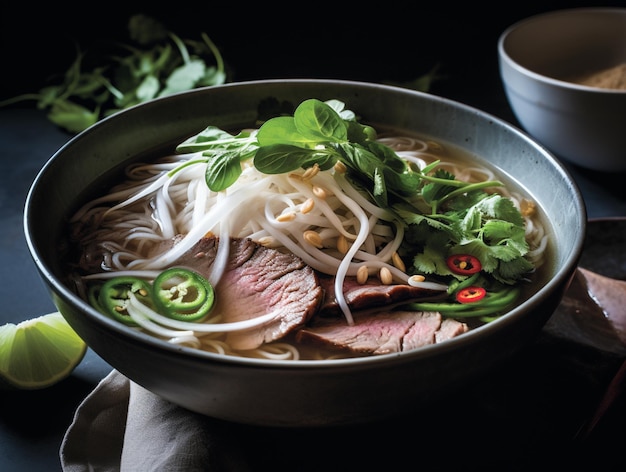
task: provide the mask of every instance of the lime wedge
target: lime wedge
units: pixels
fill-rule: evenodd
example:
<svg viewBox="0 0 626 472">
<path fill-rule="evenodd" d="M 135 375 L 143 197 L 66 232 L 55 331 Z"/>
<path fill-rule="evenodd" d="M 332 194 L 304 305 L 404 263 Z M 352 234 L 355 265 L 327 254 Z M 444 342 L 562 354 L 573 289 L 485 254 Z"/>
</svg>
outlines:
<svg viewBox="0 0 626 472">
<path fill-rule="evenodd" d="M 59 312 L 53 312 L 39 317 L 23 321 L 18 324 L 8 323 L 0 327 L 0 387 L 24 389 L 41 389 L 52 385 L 67 377 L 80 362 L 86 353 L 87 345 L 75 332 Z"/>
</svg>

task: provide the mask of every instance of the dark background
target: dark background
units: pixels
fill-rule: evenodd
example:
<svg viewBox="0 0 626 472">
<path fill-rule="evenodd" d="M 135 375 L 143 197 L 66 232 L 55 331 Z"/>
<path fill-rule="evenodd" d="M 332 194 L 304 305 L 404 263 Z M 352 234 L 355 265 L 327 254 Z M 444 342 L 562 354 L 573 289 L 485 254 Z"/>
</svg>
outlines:
<svg viewBox="0 0 626 472">
<path fill-rule="evenodd" d="M 432 2 L 408 3 L 391 0 L 367 6 L 365 2 L 292 2 L 279 7 L 273 2 L 260 2 L 249 7 L 237 2 L 173 2 L 162 6 L 156 2 L 127 2 L 122 6 L 98 2 L 79 8 L 60 7 L 60 2 L 51 2 L 35 8 L 30 2 L 12 2 L 10 8 L 3 4 L 0 17 L 0 100 L 24 93 L 37 92 L 54 74 L 64 73 L 75 58 L 77 46 L 91 55 L 114 40 L 128 42 L 127 22 L 132 14 L 141 13 L 155 18 L 182 38 L 200 40 L 199 32 L 205 32 L 216 44 L 230 68 L 230 81 L 276 78 L 338 78 L 378 82 L 411 80 L 427 72 L 438 64 L 441 77 L 432 87 L 431 92 L 491 111 L 489 97 L 477 96 L 476 89 L 484 92 L 501 87 L 497 70 L 497 40 L 502 31 L 515 22 L 531 15 L 555 9 L 591 6 L 626 6 L 626 1 L 556 1 L 496 2 L 496 7 L 478 2 L 467 2 L 453 6 L 451 2 Z M 502 100 L 502 94 L 494 93 L 494 100 Z M 18 106 L 34 106 L 34 102 L 25 102 Z"/>
<path fill-rule="evenodd" d="M 433 84 L 432 93 L 466 103 L 516 124 L 506 100 L 498 74 L 497 39 L 507 27 L 528 16 L 555 9 L 591 6 L 626 6 L 626 0 L 597 3 L 590 1 L 532 1 L 495 4 L 438 2 L 423 4 L 390 1 L 342 6 L 338 2 L 294 3 L 278 8 L 266 2 L 252 6 L 204 2 L 202 8 L 178 1 L 166 4 L 127 2 L 122 6 L 99 2 L 84 3 L 81 7 L 62 7 L 59 2 L 35 6 L 30 2 L 4 2 L 0 8 L 0 101 L 19 94 L 36 92 L 56 74 L 63 74 L 75 58 L 77 46 L 91 55 L 117 41 L 127 42 L 127 19 L 140 12 L 159 20 L 183 39 L 198 39 L 201 31 L 211 36 L 231 69 L 230 81 L 276 78 L 331 78 L 386 82 L 410 81 L 439 65 L 440 79 Z M 577 464 L 587 451 L 566 450 L 563 444 L 581 420 L 590 416 L 615 369 L 601 352 L 563 342 L 552 343 L 549 336 L 522 352 L 490 381 L 479 382 L 459 397 L 469 408 L 459 411 L 434 411 L 407 433 L 396 428 L 355 430 L 335 443 L 335 449 L 360 458 L 359 462 L 388 456 L 396 464 L 403 456 L 423 466 L 434 460 L 449 465 L 467 460 L 465 471 L 526 471 L 541 468 L 578 471 L 624 471 L 624 399 L 615 406 L 590 441 L 593 455 Z M 4 301 L 0 323 L 15 322 L 54 310 L 27 250 L 22 228 L 22 207 L 27 190 L 39 169 L 71 136 L 47 122 L 44 112 L 34 111 L 34 102 L 22 102 L 7 110 L 0 109 L 0 160 L 5 165 L 0 176 L 0 299 Z M 78 405 L 111 369 L 91 350 L 70 377 L 50 388 L 39 391 L 0 392 L 0 471 L 59 471 L 58 447 Z M 579 185 L 592 218 L 626 216 L 625 174 L 592 172 L 567 164 L 567 168 Z M 286 436 L 265 432 L 253 435 L 266 460 L 277 461 L 266 452 L 280 449 L 284 440 L 303 449 L 303 467 L 330 460 L 324 470 L 341 470 L 333 459 L 320 444 L 328 445 L 329 438 L 311 434 L 305 442 L 302 435 Z M 413 440 L 427 433 L 451 447 L 443 454 Z M 463 456 L 457 448 L 483 441 L 485 445 Z M 526 400 L 520 405 L 510 403 L 519 397 Z M 619 467 L 611 467 L 615 458 L 620 459 Z"/>
</svg>

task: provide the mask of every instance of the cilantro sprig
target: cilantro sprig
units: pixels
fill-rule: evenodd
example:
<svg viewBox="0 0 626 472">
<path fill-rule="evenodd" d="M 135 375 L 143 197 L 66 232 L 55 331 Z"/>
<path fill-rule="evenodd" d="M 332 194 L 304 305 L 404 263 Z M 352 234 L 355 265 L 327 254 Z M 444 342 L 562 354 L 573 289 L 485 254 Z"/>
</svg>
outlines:
<svg viewBox="0 0 626 472">
<path fill-rule="evenodd" d="M 206 182 L 211 191 L 220 191 L 229 187 L 240 177 L 242 162 L 252 159 L 257 170 L 267 174 L 285 173 L 317 164 L 322 169 L 329 169 L 340 160 L 347 168 L 347 177 L 381 207 L 391 210 L 406 226 L 402 256 L 412 261 L 414 273 L 433 275 L 463 281 L 468 277 L 453 273 L 445 262 L 451 254 L 471 254 L 482 262 L 481 284 L 490 286 L 490 296 L 462 310 L 483 314 L 499 308 L 515 294 L 507 288 L 523 279 L 533 270 L 533 266 L 525 257 L 529 248 L 525 239 L 524 220 L 511 199 L 487 190 L 504 185 L 499 181 L 467 182 L 457 180 L 451 173 L 437 167 L 439 163 L 435 162 L 420 170 L 399 157 L 392 149 L 376 141 L 377 134 L 373 128 L 359 123 L 352 111 L 345 109 L 345 104 L 337 100 L 322 101 L 310 98 L 297 106 L 292 115 L 276 116 L 265 121 L 256 132 L 243 132 L 235 136 L 214 127 L 209 127 L 197 135 L 191 137 L 177 147 L 178 152 L 201 152 L 207 165 Z"/>
<path fill-rule="evenodd" d="M 79 49 L 75 59 L 58 83 L 45 86 L 36 93 L 23 94 L 0 102 L 0 107 L 27 100 L 35 100 L 39 109 L 46 110 L 50 121 L 71 133 L 81 132 L 101 119 L 119 111 L 152 99 L 203 86 L 219 85 L 227 81 L 226 67 L 219 50 L 206 33 L 201 33 L 201 41 L 180 38 L 157 21 L 144 15 L 133 15 L 129 21 L 128 28 L 132 43 L 119 45 L 103 62 L 88 70 L 85 65 L 87 53 Z"/>
<path fill-rule="evenodd" d="M 452 272 L 446 263 L 446 258 L 452 254 L 471 254 L 481 261 L 483 271 L 502 284 L 511 285 L 528 275 L 533 269 L 532 264 L 524 257 L 529 249 L 526 239 L 523 218 L 511 200 L 496 193 L 490 194 L 478 189 L 473 189 L 464 194 L 451 199 L 448 204 L 438 208 L 440 213 L 420 214 L 405 205 L 396 206 L 396 211 L 408 225 L 405 235 L 406 252 L 413 252 L 412 260 L 415 271 L 419 273 L 463 278 Z"/>
</svg>

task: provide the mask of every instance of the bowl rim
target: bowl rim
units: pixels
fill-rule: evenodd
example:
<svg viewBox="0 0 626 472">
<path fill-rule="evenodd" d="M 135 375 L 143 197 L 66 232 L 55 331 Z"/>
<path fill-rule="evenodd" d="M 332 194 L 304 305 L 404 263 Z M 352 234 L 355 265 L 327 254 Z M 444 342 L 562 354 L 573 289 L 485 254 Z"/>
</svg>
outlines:
<svg viewBox="0 0 626 472">
<path fill-rule="evenodd" d="M 622 15 L 626 22 L 626 8 L 616 7 L 606 7 L 599 6 L 595 7 L 581 7 L 553 10 L 533 15 L 522 19 L 508 26 L 500 35 L 497 42 L 497 49 L 499 58 L 502 63 L 506 63 L 510 68 L 520 73 L 541 83 L 555 87 L 592 94 L 609 95 L 626 95 L 626 89 L 613 89 L 589 86 L 550 77 L 536 72 L 518 63 L 508 52 L 505 44 L 510 35 L 516 31 L 521 27 L 531 24 L 539 20 L 543 20 L 552 17 L 565 17 L 571 15 L 576 15 L 595 12 L 599 13 L 614 14 L 616 13 Z"/>
<path fill-rule="evenodd" d="M 539 306 L 550 293 L 561 284 L 566 284 L 577 266 L 583 246 L 586 223 L 586 211 L 582 195 L 569 171 L 552 153 L 520 129 L 500 118 L 466 104 L 443 97 L 397 86 L 375 83 L 338 79 L 297 79 L 264 79 L 229 83 L 181 92 L 142 103 L 121 111 L 100 121 L 73 137 L 54 153 L 37 174 L 28 192 L 24 209 L 23 226 L 28 248 L 41 276 L 53 285 L 76 308 L 122 338 L 141 343 L 146 348 L 173 356 L 201 362 L 211 361 L 219 365 L 236 365 L 256 368 L 305 371 L 314 370 L 343 370 L 368 369 L 374 366 L 413 362 L 417 359 L 428 358 L 474 343 L 474 339 L 513 323 L 519 317 Z M 121 114 L 134 113 L 142 109 L 157 106 L 161 102 L 204 93 L 218 93 L 219 88 L 245 87 L 279 83 L 283 85 L 296 84 L 327 84 L 386 90 L 419 95 L 429 100 L 455 106 L 481 115 L 490 122 L 498 124 L 539 150 L 556 170 L 573 186 L 577 205 L 583 213 L 580 217 L 583 227 L 561 268 L 533 296 L 498 319 L 440 344 L 427 345 L 415 350 L 361 357 L 327 360 L 282 360 L 233 356 L 205 351 L 181 345 L 172 344 L 148 334 L 131 329 L 103 315 L 81 298 L 57 277 L 40 256 L 30 229 L 31 204 L 40 182 L 55 159 L 75 142 L 105 126 Z"/>
</svg>

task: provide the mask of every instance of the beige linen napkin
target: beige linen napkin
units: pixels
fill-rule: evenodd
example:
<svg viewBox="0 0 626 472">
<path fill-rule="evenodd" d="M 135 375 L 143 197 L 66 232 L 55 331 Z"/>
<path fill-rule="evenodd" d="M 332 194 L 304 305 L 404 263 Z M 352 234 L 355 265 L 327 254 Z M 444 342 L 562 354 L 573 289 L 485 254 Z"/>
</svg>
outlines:
<svg viewBox="0 0 626 472">
<path fill-rule="evenodd" d="M 237 441 L 230 437 L 230 430 L 219 421 L 198 415 L 175 405 L 151 393 L 128 379 L 114 369 L 80 404 L 62 442 L 60 452 L 61 464 L 64 472 L 161 471 L 251 471 L 237 448 Z"/>
</svg>

